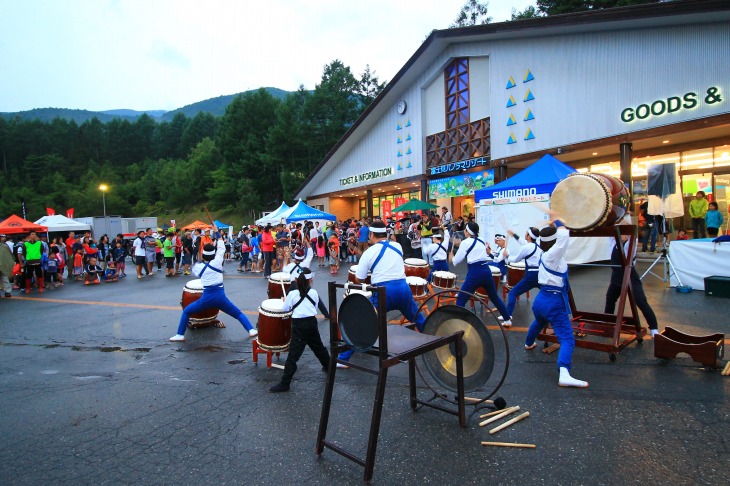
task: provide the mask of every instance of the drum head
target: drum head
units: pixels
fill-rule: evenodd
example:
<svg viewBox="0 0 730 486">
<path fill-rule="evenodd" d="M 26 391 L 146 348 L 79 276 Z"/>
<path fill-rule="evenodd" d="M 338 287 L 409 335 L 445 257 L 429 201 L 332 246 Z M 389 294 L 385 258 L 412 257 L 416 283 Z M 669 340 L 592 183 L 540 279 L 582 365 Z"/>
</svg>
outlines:
<svg viewBox="0 0 730 486">
<path fill-rule="evenodd" d="M 415 266 L 428 266 L 428 262 L 424 260 L 416 258 L 406 258 L 404 261 L 405 264 Z"/>
<path fill-rule="evenodd" d="M 350 295 L 346 296 L 338 311 L 338 325 L 343 340 L 354 350 L 360 352 L 364 352 L 370 350 L 375 344 L 379 337 L 379 319 L 376 311 L 371 301 L 363 295 L 356 293 L 350 293 Z"/>
<path fill-rule="evenodd" d="M 566 227 L 572 230 L 581 231 L 593 229 L 605 221 L 611 206 L 611 195 L 608 187 L 601 181 L 589 174 L 575 173 L 557 184 L 551 196 L 550 201 L 551 208 L 558 213 L 564 221 Z"/>
<path fill-rule="evenodd" d="M 267 299 L 262 302 L 260 306 L 264 310 L 274 312 L 283 312 L 283 308 L 284 302 L 280 299 Z"/>
<path fill-rule="evenodd" d="M 192 290 L 201 290 L 204 288 L 201 279 L 195 279 L 188 281 L 185 285 L 185 287 Z"/>
<path fill-rule="evenodd" d="M 482 388 L 487 382 L 493 371 L 495 355 L 494 345 L 490 335 L 484 323 L 473 313 L 463 307 L 452 305 L 445 305 L 437 308 L 428 316 L 424 325 L 423 333 L 436 336 L 448 335 L 458 331 L 464 331 L 463 344 L 463 365 L 465 390 L 470 391 Z M 453 391 L 457 391 L 455 344 L 435 349 L 421 356 L 427 370 L 433 379 L 442 386 Z"/>
</svg>

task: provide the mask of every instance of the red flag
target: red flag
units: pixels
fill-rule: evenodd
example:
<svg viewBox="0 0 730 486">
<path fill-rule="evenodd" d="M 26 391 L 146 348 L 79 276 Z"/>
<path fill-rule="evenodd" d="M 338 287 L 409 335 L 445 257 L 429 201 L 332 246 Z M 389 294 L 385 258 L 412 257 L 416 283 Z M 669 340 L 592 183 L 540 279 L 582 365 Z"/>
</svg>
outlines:
<svg viewBox="0 0 730 486">
<path fill-rule="evenodd" d="M 74 208 L 69 208 L 67 211 L 66 217 L 73 219 L 74 213 Z"/>
<path fill-rule="evenodd" d="M 54 209 L 52 208 L 47 207 L 47 214 L 48 216 L 52 216 L 56 214 Z"/>
</svg>

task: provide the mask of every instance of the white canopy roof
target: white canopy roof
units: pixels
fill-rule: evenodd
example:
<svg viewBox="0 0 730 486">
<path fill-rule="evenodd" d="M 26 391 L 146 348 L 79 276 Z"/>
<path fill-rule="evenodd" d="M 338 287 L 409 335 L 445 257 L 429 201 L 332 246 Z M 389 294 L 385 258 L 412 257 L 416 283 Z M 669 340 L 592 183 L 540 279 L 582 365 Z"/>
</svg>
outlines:
<svg viewBox="0 0 730 486">
<path fill-rule="evenodd" d="M 34 223 L 49 227 L 48 228 L 49 233 L 50 232 L 86 231 L 91 229 L 90 225 L 68 218 L 62 215 L 54 215 L 52 216 L 44 216 Z"/>
<path fill-rule="evenodd" d="M 283 201 L 278 208 L 272 212 L 255 221 L 256 226 L 257 225 L 276 224 L 280 222 L 281 215 L 285 212 L 291 208 Z"/>
</svg>

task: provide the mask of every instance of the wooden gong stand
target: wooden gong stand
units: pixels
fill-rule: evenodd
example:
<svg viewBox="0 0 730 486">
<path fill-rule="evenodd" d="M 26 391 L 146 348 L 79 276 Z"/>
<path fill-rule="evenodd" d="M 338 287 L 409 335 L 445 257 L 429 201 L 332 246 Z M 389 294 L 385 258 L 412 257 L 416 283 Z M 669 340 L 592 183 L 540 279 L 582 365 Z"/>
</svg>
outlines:
<svg viewBox="0 0 730 486">
<path fill-rule="evenodd" d="M 630 278 L 632 268 L 631 260 L 621 251 L 621 263 L 623 275 L 620 295 L 616 314 L 598 313 L 578 310 L 571 289 L 567 290 L 571 309 L 573 330 L 576 335 L 576 347 L 589 349 L 609 353 L 610 361 L 615 361 L 616 354 L 634 342 L 641 343 L 646 333 L 646 329 L 641 327 Z M 633 225 L 618 225 L 610 227 L 598 228 L 588 232 L 570 232 L 570 236 L 577 237 L 615 237 L 617 247 L 623 249 L 622 236 L 629 236 L 628 256 L 633 256 L 637 243 L 637 227 Z M 537 338 L 545 343 L 558 341 L 552 329 L 544 328 Z M 589 336 L 609 338 L 610 342 L 601 342 L 585 339 Z M 625 306 L 628 298 L 629 304 L 629 312 L 625 315 Z"/>
</svg>

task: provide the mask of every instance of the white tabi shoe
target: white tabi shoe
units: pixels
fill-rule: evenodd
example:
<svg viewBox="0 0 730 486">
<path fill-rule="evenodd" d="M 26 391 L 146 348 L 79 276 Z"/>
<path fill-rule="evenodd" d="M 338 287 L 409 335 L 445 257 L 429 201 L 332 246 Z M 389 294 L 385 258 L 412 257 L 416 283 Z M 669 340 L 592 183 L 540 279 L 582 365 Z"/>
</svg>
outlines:
<svg viewBox="0 0 730 486">
<path fill-rule="evenodd" d="M 256 337 L 258 334 L 259 333 L 257 329 L 251 329 L 249 332 L 249 337 L 252 338 Z"/>
<path fill-rule="evenodd" d="M 660 334 L 661 333 L 657 330 L 659 329 L 654 329 L 650 330 L 650 333 L 652 337 L 653 337 L 658 334 Z"/>
<path fill-rule="evenodd" d="M 174 342 L 184 342 L 186 339 L 184 335 L 176 334 L 176 335 L 170 338 L 169 341 Z"/>
<path fill-rule="evenodd" d="M 585 388 L 589 386 L 588 382 L 576 379 L 571 376 L 567 368 L 561 366 L 560 371 L 559 382 L 559 386 L 564 387 L 574 387 Z"/>
<path fill-rule="evenodd" d="M 512 325 L 512 323 L 511 318 L 510 320 L 504 321 L 502 321 L 502 327 L 511 327 Z"/>
</svg>

